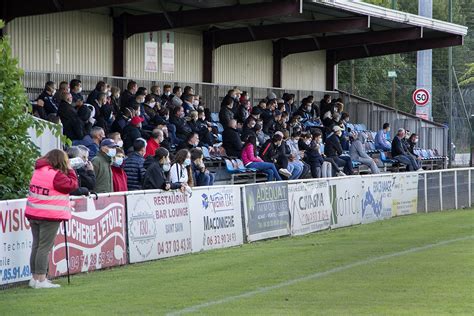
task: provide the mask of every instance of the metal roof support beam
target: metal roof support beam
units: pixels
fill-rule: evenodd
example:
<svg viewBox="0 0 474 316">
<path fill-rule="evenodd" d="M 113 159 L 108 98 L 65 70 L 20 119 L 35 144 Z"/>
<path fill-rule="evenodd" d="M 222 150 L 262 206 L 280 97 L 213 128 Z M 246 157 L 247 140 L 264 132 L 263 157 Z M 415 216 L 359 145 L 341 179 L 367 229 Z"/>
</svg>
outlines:
<svg viewBox="0 0 474 316">
<path fill-rule="evenodd" d="M 213 63 L 214 43 L 213 39 L 212 34 L 211 34 L 207 32 L 203 32 L 203 70 L 202 78 L 203 82 L 213 83 Z"/>
<path fill-rule="evenodd" d="M 122 19 L 119 17 L 115 17 L 113 20 L 113 75 L 123 77 L 125 74 L 124 68 L 125 62 L 125 55 L 126 39 L 124 35 L 124 27 Z"/>
<path fill-rule="evenodd" d="M 3 1 L 3 15 L 2 17 L 7 23 L 17 17 L 29 16 L 52 13 L 88 9 L 130 3 L 138 2 L 142 0 L 82 0 L 78 1 L 62 0 L 26 0 L 22 1 Z"/>
<path fill-rule="evenodd" d="M 373 31 L 354 34 L 331 36 L 293 40 L 287 41 L 283 43 L 283 58 L 291 54 L 314 51 L 320 50 L 335 49 L 358 46 L 384 43 L 397 42 L 407 40 L 413 40 L 422 38 L 422 28 L 404 28 L 404 29 L 381 31 Z"/>
<path fill-rule="evenodd" d="M 229 29 L 211 30 L 214 34 L 216 48 L 224 45 L 254 41 L 275 39 L 287 37 L 309 35 L 319 33 L 328 33 L 359 29 L 365 30 L 369 27 L 368 16 L 343 19 L 315 21 L 309 21 L 286 23 L 246 27 Z"/>
<path fill-rule="evenodd" d="M 202 9 L 198 9 L 166 12 L 167 17 L 162 13 L 139 15 L 125 15 L 126 35 L 128 37 L 134 34 L 177 28 L 189 27 L 212 24 L 254 19 L 277 16 L 296 14 L 300 13 L 300 0 L 280 0 L 276 1 L 241 5 L 225 6 Z"/>
<path fill-rule="evenodd" d="M 339 49 L 335 51 L 336 59 L 337 63 L 341 61 L 355 59 L 402 53 L 410 52 L 429 49 L 441 48 L 453 46 L 463 45 L 463 36 L 459 35 L 450 35 L 450 36 L 431 38 L 426 38 L 415 40 L 409 40 L 383 44 L 367 45 L 367 51 L 369 52 L 368 56 L 366 50 L 363 46 L 354 47 L 350 49 Z"/>
<path fill-rule="evenodd" d="M 327 50 L 326 53 L 326 91 L 332 91 L 336 89 L 337 89 L 336 76 L 336 69 L 337 63 L 336 58 L 335 51 L 331 50 Z"/>
<path fill-rule="evenodd" d="M 281 41 L 276 41 L 274 42 L 273 43 L 273 87 L 281 87 L 282 85 L 282 56 Z"/>
</svg>

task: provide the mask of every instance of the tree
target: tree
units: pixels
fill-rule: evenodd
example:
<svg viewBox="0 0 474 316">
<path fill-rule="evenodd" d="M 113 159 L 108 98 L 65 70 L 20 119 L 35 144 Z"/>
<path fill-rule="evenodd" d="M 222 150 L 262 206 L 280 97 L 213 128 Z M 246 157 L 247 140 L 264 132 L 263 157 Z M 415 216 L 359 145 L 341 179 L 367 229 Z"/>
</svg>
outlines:
<svg viewBox="0 0 474 316">
<path fill-rule="evenodd" d="M 23 71 L 18 68 L 18 62 L 12 56 L 10 44 L 8 38 L 4 36 L 0 41 L 0 199 L 24 198 L 28 191 L 28 186 L 32 173 L 35 160 L 39 155 L 39 150 L 32 142 L 27 132 L 28 127 L 33 126 L 41 130 L 44 126 L 35 122 L 32 116 L 28 114 L 30 107 L 21 79 Z M 4 25 L 3 21 L 0 20 L 0 30 Z"/>
</svg>

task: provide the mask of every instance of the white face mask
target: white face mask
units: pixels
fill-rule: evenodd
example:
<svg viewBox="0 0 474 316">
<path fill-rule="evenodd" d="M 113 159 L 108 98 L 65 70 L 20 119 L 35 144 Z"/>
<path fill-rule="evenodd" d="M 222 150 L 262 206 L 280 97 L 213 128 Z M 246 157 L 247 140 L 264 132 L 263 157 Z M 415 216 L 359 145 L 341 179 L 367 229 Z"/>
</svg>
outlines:
<svg viewBox="0 0 474 316">
<path fill-rule="evenodd" d="M 148 105 L 152 108 L 154 108 L 156 106 L 156 102 L 152 102 Z"/>
<path fill-rule="evenodd" d="M 78 92 L 79 93 L 83 92 L 82 91 L 82 87 L 79 87 Z"/>
<path fill-rule="evenodd" d="M 108 98 L 109 96 L 110 98 L 112 94 L 109 90 L 107 93 Z"/>
<path fill-rule="evenodd" d="M 194 106 L 198 106 L 199 104 L 199 100 L 194 100 L 193 103 Z"/>
<path fill-rule="evenodd" d="M 310 145 L 311 141 L 312 140 L 306 140 L 305 143 L 306 145 Z"/>
<path fill-rule="evenodd" d="M 113 163 L 114 166 L 119 167 L 123 164 L 124 158 L 122 157 L 115 157 L 115 159 Z"/>
<path fill-rule="evenodd" d="M 55 88 L 52 92 L 52 95 L 55 95 L 57 91 Z"/>
<path fill-rule="evenodd" d="M 168 172 L 169 171 L 171 167 L 169 163 L 166 163 L 162 165 L 162 168 L 164 172 Z"/>
<path fill-rule="evenodd" d="M 166 96 L 170 96 L 171 94 L 172 93 L 168 91 L 166 92 L 165 93 Z"/>
<path fill-rule="evenodd" d="M 123 141 L 121 140 L 117 142 L 117 144 L 119 147 L 123 147 Z"/>
<path fill-rule="evenodd" d="M 186 167 L 190 165 L 191 165 L 191 159 L 189 158 L 187 158 L 183 163 L 184 166 Z"/>
<path fill-rule="evenodd" d="M 116 149 L 114 148 L 109 148 L 108 153 L 107 151 L 107 156 L 111 157 L 112 158 L 116 156 Z"/>
</svg>

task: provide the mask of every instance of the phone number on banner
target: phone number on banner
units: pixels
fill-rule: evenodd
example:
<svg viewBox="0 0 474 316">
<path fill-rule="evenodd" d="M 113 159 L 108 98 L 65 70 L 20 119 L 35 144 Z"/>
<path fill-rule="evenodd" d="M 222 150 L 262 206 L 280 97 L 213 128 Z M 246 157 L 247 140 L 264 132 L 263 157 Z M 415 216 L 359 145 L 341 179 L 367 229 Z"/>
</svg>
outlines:
<svg viewBox="0 0 474 316">
<path fill-rule="evenodd" d="M 101 252 L 98 254 L 93 253 L 89 255 L 71 256 L 69 262 L 70 260 L 70 268 L 74 270 L 79 269 L 83 266 L 88 266 L 105 265 L 112 264 L 115 259 L 113 249 L 108 251 Z"/>
<path fill-rule="evenodd" d="M 26 265 L 22 266 L 18 266 L 10 268 L 0 269 L 0 274 L 3 282 L 4 281 L 12 281 L 17 279 L 29 277 L 31 275 L 30 271 L 30 267 L 29 265 Z"/>
<path fill-rule="evenodd" d="M 216 235 L 211 236 L 207 236 L 206 240 L 207 246 L 216 245 L 228 243 L 235 242 L 237 241 L 237 237 L 235 233 L 230 233 L 226 234 Z"/>
<path fill-rule="evenodd" d="M 185 239 L 178 240 L 174 240 L 168 241 L 158 242 L 158 255 L 164 254 L 177 253 L 185 253 L 191 251 L 191 238 L 183 238 Z"/>
</svg>

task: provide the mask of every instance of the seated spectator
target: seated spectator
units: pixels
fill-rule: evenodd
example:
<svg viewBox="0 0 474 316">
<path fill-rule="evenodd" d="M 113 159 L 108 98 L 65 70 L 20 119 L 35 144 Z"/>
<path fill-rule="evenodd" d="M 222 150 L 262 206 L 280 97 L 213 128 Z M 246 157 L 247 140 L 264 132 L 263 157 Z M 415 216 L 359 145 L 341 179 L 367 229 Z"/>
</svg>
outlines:
<svg viewBox="0 0 474 316">
<path fill-rule="evenodd" d="M 352 143 L 349 150 L 350 156 L 353 161 L 356 161 L 368 166 L 371 170 L 371 174 L 376 174 L 381 173 L 375 162 L 366 152 L 365 147 L 366 140 L 367 136 L 362 132 L 360 132 L 357 137 Z"/>
<path fill-rule="evenodd" d="M 76 174 L 78 181 L 78 187 L 75 191 L 71 192 L 71 195 L 83 195 L 88 196 L 90 192 L 94 189 L 95 185 L 95 177 L 94 170 L 92 164 L 88 159 L 88 149 L 82 146 L 86 150 L 84 150 L 77 146 L 72 146 L 68 148 L 67 153 L 70 160 L 76 158 L 80 159 L 79 163 L 71 163 L 71 165 Z"/>
<path fill-rule="evenodd" d="M 118 116 L 120 113 L 120 90 L 121 92 L 120 88 L 113 86 L 112 85 L 111 90 L 110 103 L 112 107 L 114 117 L 118 117 Z"/>
<path fill-rule="evenodd" d="M 131 150 L 136 139 L 140 138 L 142 137 L 141 128 L 142 122 L 145 120 L 139 116 L 136 116 L 131 119 L 129 123 L 124 129 L 122 135 L 123 135 L 124 147 L 124 151 L 127 153 Z"/>
<path fill-rule="evenodd" d="M 191 112 L 196 110 L 194 107 L 193 103 L 194 99 L 194 95 L 190 94 L 186 94 L 188 95 L 183 95 L 183 101 L 182 105 L 185 113 L 185 116 L 189 116 L 189 115 Z"/>
<path fill-rule="evenodd" d="M 250 113 L 251 106 L 248 93 L 245 91 L 243 91 L 238 103 L 237 107 L 235 110 L 235 114 L 234 116 L 238 123 L 239 124 L 243 125 L 247 118 L 249 117 Z"/>
<path fill-rule="evenodd" d="M 213 144 L 212 128 L 206 124 L 208 123 L 202 120 L 199 120 L 199 116 L 198 111 L 193 110 L 189 113 L 189 118 L 191 119 L 187 122 L 193 133 L 197 133 L 198 134 L 202 144 L 209 146 Z M 200 116 L 205 118 L 205 116 L 203 110 L 202 113 L 204 115 Z"/>
<path fill-rule="evenodd" d="M 189 150 L 185 149 L 181 149 L 175 154 L 174 162 L 171 167 L 170 174 L 170 180 L 171 184 L 175 184 L 176 185 L 180 184 L 185 187 L 193 187 L 193 179 L 191 167 L 191 156 Z"/>
<path fill-rule="evenodd" d="M 283 134 L 283 141 L 280 147 L 280 152 L 281 150 L 282 154 L 286 156 L 288 160 L 287 170 L 291 173 L 289 180 L 299 179 L 302 175 L 303 174 L 304 164 L 294 155 L 293 154 L 290 147 L 287 143 L 289 139 L 289 133 L 290 132 L 286 131 Z M 281 131 L 277 131 L 275 134 L 279 133 L 279 135 L 281 135 Z"/>
<path fill-rule="evenodd" d="M 62 81 L 59 85 L 59 87 L 55 94 L 54 95 L 54 99 L 56 104 L 59 104 L 61 100 L 60 99 L 60 95 L 62 92 L 65 93 L 70 93 L 69 84 L 68 82 L 64 81 Z"/>
<path fill-rule="evenodd" d="M 295 112 L 297 109 L 295 104 L 294 103 L 295 99 L 295 95 L 293 94 L 292 94 L 287 93 L 283 94 L 283 99 L 285 107 L 285 111 L 288 113 L 291 118 Z"/>
<path fill-rule="evenodd" d="M 72 95 L 69 93 L 61 93 L 61 102 L 59 106 L 58 114 L 60 118 L 63 125 L 63 134 L 67 137 L 72 140 L 82 140 L 85 134 L 84 125 L 72 105 Z"/>
<path fill-rule="evenodd" d="M 82 84 L 80 80 L 78 79 L 75 79 L 71 80 L 69 85 L 70 91 L 71 94 L 73 99 L 73 103 L 75 103 L 79 101 L 82 102 L 84 101 L 84 98 L 82 94 Z"/>
<path fill-rule="evenodd" d="M 95 192 L 100 193 L 109 192 L 113 192 L 113 183 L 111 165 L 116 153 L 117 144 L 113 140 L 105 138 L 101 141 L 100 145 L 100 149 L 98 153 L 92 161 L 94 167 L 94 171 L 96 176 L 96 181 Z"/>
<path fill-rule="evenodd" d="M 225 128 L 222 136 L 223 140 L 223 146 L 226 151 L 227 155 L 231 157 L 240 157 L 242 149 L 242 144 L 239 133 L 237 130 L 237 122 L 235 119 L 231 119 L 228 124 Z"/>
<path fill-rule="evenodd" d="M 263 132 L 267 135 L 272 135 L 275 131 L 275 116 L 274 118 L 276 111 L 276 101 L 275 99 L 268 102 L 266 109 L 265 108 L 262 112 L 261 117 L 263 121 Z"/>
<path fill-rule="evenodd" d="M 129 191 L 140 190 L 143 188 L 143 184 L 144 176 L 146 171 L 144 167 L 144 157 L 146 150 L 146 141 L 141 138 L 137 138 L 133 143 L 133 152 L 129 154 L 127 159 L 125 160 L 123 169 L 127 175 L 127 185 Z"/>
<path fill-rule="evenodd" d="M 154 156 L 157 149 L 160 148 L 160 144 L 163 140 L 164 139 L 164 135 L 162 130 L 157 128 L 153 130 L 151 137 L 147 140 L 146 148 L 146 152 L 144 156 L 145 159 L 149 156 Z"/>
<path fill-rule="evenodd" d="M 279 173 L 287 178 L 291 178 L 291 172 L 289 172 L 287 168 L 288 166 L 288 156 L 286 155 L 286 151 L 282 149 L 283 138 L 280 133 L 275 133 L 272 138 L 266 141 L 262 148 L 259 156 L 261 157 L 263 161 L 273 163 L 277 168 Z"/>
<path fill-rule="evenodd" d="M 40 117 L 46 119 L 47 115 L 52 114 L 57 114 L 58 112 L 59 107 L 55 100 L 54 96 L 56 93 L 56 85 L 53 81 L 50 81 L 46 82 L 45 87 L 41 94 L 39 96 L 37 100 L 42 100 L 44 104 L 42 108 L 43 111 L 40 112 Z M 65 95 L 69 92 L 65 91 L 64 91 L 63 95 Z M 61 99 L 60 97 L 61 101 L 63 101 L 62 97 Z"/>
<path fill-rule="evenodd" d="M 302 174 L 299 178 L 304 178 L 308 173 L 310 170 L 310 166 L 303 160 L 305 155 L 304 151 L 299 149 L 299 145 L 298 145 L 301 138 L 301 131 L 295 131 L 291 136 L 291 137 L 286 140 L 286 144 L 289 146 L 290 152 L 294 158 L 294 160 L 301 162 L 303 166 Z"/>
<path fill-rule="evenodd" d="M 245 142 L 248 136 L 252 135 L 256 137 L 255 127 L 256 123 L 256 121 L 253 117 L 249 117 L 246 121 L 243 127 L 241 135 L 241 139 L 244 143 Z"/>
<path fill-rule="evenodd" d="M 342 147 L 340 143 L 339 138 L 342 134 L 342 129 L 337 125 L 333 127 L 332 132 L 328 136 L 326 140 L 325 149 L 325 155 L 333 160 L 339 166 L 344 168 L 344 173 L 348 175 L 352 175 L 354 174 L 353 170 L 352 161 L 349 156 L 341 156 L 343 153 Z"/>
<path fill-rule="evenodd" d="M 161 97 L 161 90 L 160 86 L 156 85 L 154 85 L 150 88 L 150 92 L 151 96 L 156 100 L 154 101 L 160 104 L 163 104 Z"/>
<path fill-rule="evenodd" d="M 124 129 L 127 125 L 133 116 L 134 116 L 131 108 L 127 107 L 123 107 L 120 112 L 111 125 L 111 132 L 116 132 L 122 134 Z"/>
<path fill-rule="evenodd" d="M 417 134 L 416 133 L 412 133 L 408 139 L 407 141 L 408 149 L 409 153 L 418 158 L 418 154 L 417 156 L 414 152 L 414 150 L 417 146 L 418 142 L 419 139 Z"/>
<path fill-rule="evenodd" d="M 162 105 L 164 107 L 170 107 L 171 105 L 171 93 L 172 89 L 171 85 L 167 84 L 163 86 L 163 94 L 161 95 Z"/>
<path fill-rule="evenodd" d="M 112 116 L 112 107 L 111 105 L 107 103 L 107 97 L 105 93 L 99 93 L 96 100 L 95 98 L 92 104 L 93 105 L 95 109 L 95 113 L 94 117 L 95 121 L 94 126 L 97 126 L 102 128 L 106 131 L 108 130 L 109 122 Z"/>
<path fill-rule="evenodd" d="M 228 90 L 228 92 L 226 96 L 223 99 L 221 103 L 221 108 L 228 106 L 230 105 L 228 104 L 232 104 L 231 110 L 236 110 L 239 102 L 240 96 L 242 92 L 238 89 L 230 89 L 232 90 Z M 221 124 L 223 124 L 223 126 L 227 126 L 225 125 L 221 120 Z"/>
<path fill-rule="evenodd" d="M 199 146 L 199 141 L 200 143 L 199 136 L 197 133 L 189 133 L 187 137 L 184 143 L 183 141 L 177 148 L 178 150 L 183 149 L 185 149 L 190 150 Z"/>
<path fill-rule="evenodd" d="M 387 139 L 388 132 L 390 131 L 390 127 L 389 123 L 383 123 L 383 128 L 376 133 L 375 140 L 374 139 L 375 147 L 376 149 L 384 151 L 390 151 L 392 145 Z"/>
<path fill-rule="evenodd" d="M 331 116 L 334 112 L 334 106 L 331 101 L 331 96 L 328 94 L 326 94 L 320 102 L 320 116 L 323 117 L 324 117 L 327 112 L 330 112 Z"/>
<path fill-rule="evenodd" d="M 219 121 L 222 125 L 223 127 L 228 126 L 230 120 L 234 119 L 233 104 L 234 104 L 232 99 L 228 99 L 226 103 L 224 103 L 219 112 Z"/>
<path fill-rule="evenodd" d="M 203 154 L 202 150 L 198 148 L 191 149 L 191 158 L 192 162 L 191 167 L 193 174 L 194 186 L 212 186 L 214 183 L 214 175 L 209 172 L 206 168 L 203 159 Z"/>
<path fill-rule="evenodd" d="M 171 183 L 168 179 L 167 175 L 171 168 L 169 154 L 168 150 L 164 148 L 160 148 L 156 150 L 151 163 L 147 169 L 145 174 L 143 187 L 145 190 L 152 189 L 172 190 L 184 188 L 186 185 L 179 183 Z"/>
<path fill-rule="evenodd" d="M 91 104 L 93 105 L 98 98 L 99 94 L 104 93 L 105 95 L 107 86 L 106 83 L 103 81 L 98 81 L 94 90 L 89 93 L 86 103 Z"/>
<path fill-rule="evenodd" d="M 159 110 L 159 105 L 155 100 L 154 96 L 150 94 L 145 96 L 144 105 L 143 107 L 145 112 L 145 119 L 148 124 L 147 124 L 151 129 L 158 124 L 157 120 L 159 119 L 159 115 L 158 115 L 160 108 Z"/>
<path fill-rule="evenodd" d="M 255 132 L 257 141 L 257 145 L 260 146 L 264 144 L 270 137 L 268 136 L 263 132 L 262 125 L 257 123 L 255 126 Z"/>
<path fill-rule="evenodd" d="M 119 192 L 128 191 L 127 179 L 127 175 L 123 168 L 125 156 L 123 149 L 118 147 L 117 150 L 116 155 L 113 160 L 111 168 L 112 169 L 113 187 L 113 192 Z"/>
<path fill-rule="evenodd" d="M 282 180 L 274 164 L 273 163 L 265 162 L 259 157 L 258 158 L 257 153 L 256 138 L 252 135 L 250 135 L 245 142 L 242 152 L 242 160 L 246 168 L 252 168 L 263 172 L 267 174 L 267 181 L 271 181 L 275 180 L 280 181 Z"/>
<path fill-rule="evenodd" d="M 421 169 L 419 164 L 413 156 L 409 153 L 407 148 L 402 140 L 405 136 L 405 130 L 402 128 L 400 128 L 397 133 L 392 142 L 392 146 L 391 150 L 392 158 L 406 165 L 408 171 L 416 171 Z"/>
<path fill-rule="evenodd" d="M 187 124 L 184 113 L 184 109 L 181 106 L 177 106 L 172 109 L 172 114 L 169 119 L 169 122 L 175 126 L 176 130 L 176 140 L 178 142 L 173 144 L 177 145 L 184 141 L 187 137 L 192 131 L 188 124 Z"/>
<path fill-rule="evenodd" d="M 77 140 L 73 141 L 73 145 L 82 145 L 88 148 L 89 152 L 89 156 L 88 159 L 91 160 L 96 156 L 99 150 L 99 146 L 102 140 L 105 139 L 105 134 L 104 130 L 100 127 L 93 127 L 89 135 L 83 136 L 85 137 L 81 140 Z"/>
</svg>

